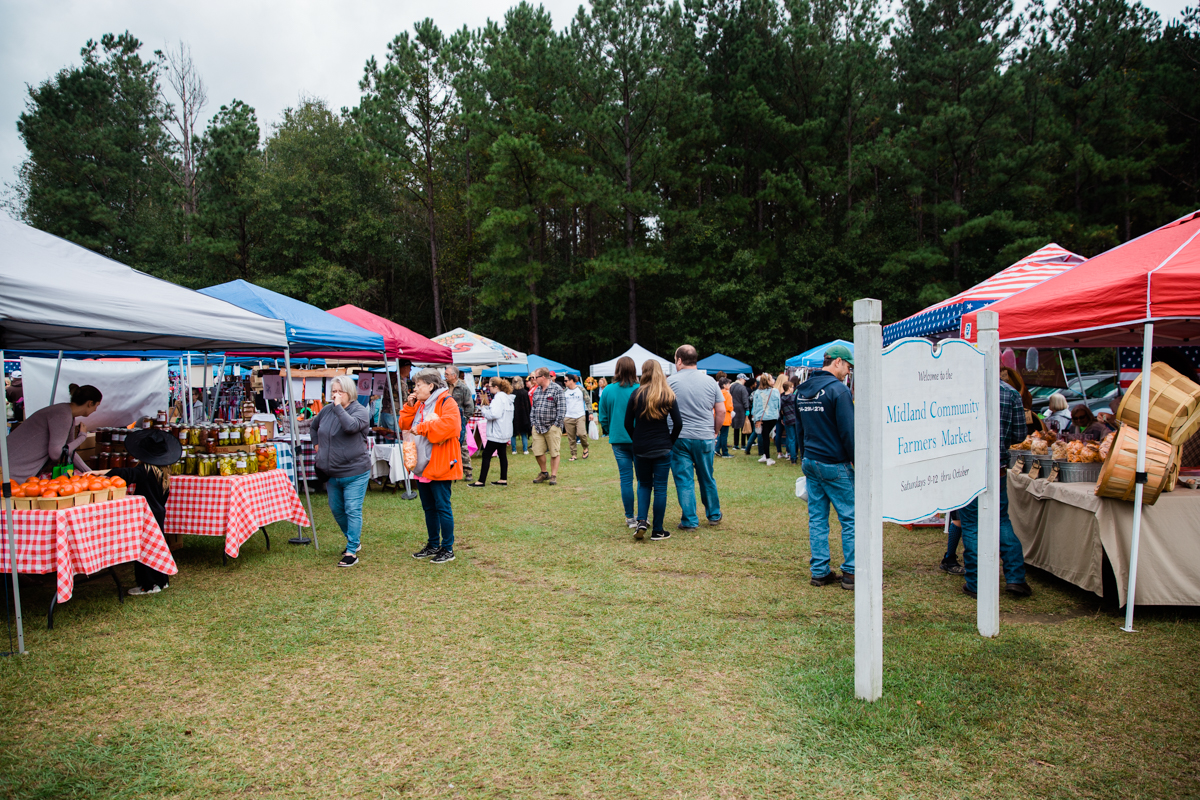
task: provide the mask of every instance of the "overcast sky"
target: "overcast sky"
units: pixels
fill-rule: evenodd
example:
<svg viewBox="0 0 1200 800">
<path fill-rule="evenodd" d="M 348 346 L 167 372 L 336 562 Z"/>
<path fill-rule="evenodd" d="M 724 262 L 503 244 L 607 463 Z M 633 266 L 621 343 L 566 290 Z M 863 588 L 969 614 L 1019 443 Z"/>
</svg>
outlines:
<svg viewBox="0 0 1200 800">
<path fill-rule="evenodd" d="M 382 59 L 388 41 L 424 17 L 432 17 L 444 31 L 481 27 L 488 18 L 499 20 L 515 0 L 344 0 L 335 3 L 330 0 L 203 0 L 184 3 L 173 0 L 0 0 L 0 185 L 12 183 L 26 152 L 16 130 L 16 119 L 24 109 L 27 85 L 37 85 L 65 66 L 80 63 L 79 50 L 87 39 L 127 30 L 142 41 L 147 52 L 175 45 L 182 39 L 190 45 L 193 59 L 209 89 L 205 120 L 236 97 L 254 107 L 264 132 L 286 107 L 294 105 L 302 95 L 324 98 L 333 109 L 358 104 L 358 85 L 366 59 L 374 53 Z M 567 26 L 581 0 L 541 0 L 559 29 Z M 1187 0 L 1143 0 L 1168 20 L 1188 4 Z"/>
</svg>

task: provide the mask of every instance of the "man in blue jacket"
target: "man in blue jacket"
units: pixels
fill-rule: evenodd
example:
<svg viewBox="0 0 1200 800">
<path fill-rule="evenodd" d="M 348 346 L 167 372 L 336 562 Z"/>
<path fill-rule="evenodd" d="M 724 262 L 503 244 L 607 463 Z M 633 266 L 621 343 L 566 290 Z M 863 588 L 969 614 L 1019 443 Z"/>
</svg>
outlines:
<svg viewBox="0 0 1200 800">
<path fill-rule="evenodd" d="M 853 354 L 845 345 L 834 345 L 825 352 L 823 370 L 818 370 L 796 389 L 796 413 L 799 431 L 798 452 L 807 481 L 809 521 L 811 585 L 819 587 L 839 582 L 839 575 L 830 568 L 830 504 L 836 509 L 841 526 L 843 551 L 841 586 L 846 590 L 854 591 L 854 409 L 852 395 L 843 382 L 853 367 Z"/>
</svg>

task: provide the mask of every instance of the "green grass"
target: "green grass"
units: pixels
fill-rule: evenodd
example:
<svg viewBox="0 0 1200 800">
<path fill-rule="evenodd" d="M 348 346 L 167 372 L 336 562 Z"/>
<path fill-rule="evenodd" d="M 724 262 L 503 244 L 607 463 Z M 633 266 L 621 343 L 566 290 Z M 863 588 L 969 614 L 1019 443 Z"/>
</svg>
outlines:
<svg viewBox="0 0 1200 800">
<path fill-rule="evenodd" d="M 77 583 L 75 599 L 58 608 L 54 632 L 43 627 L 52 581 L 23 580 L 29 655 L 0 662 L 0 794 L 22 798 L 634 797 L 639 798 L 927 797 L 1072 798 L 1200 796 L 1200 615 L 1190 609 L 1140 609 L 1136 635 L 1092 596 L 1035 570 L 1031 600 L 1001 599 L 1001 636 L 986 641 L 975 633 L 974 604 L 960 593 L 961 581 L 935 569 L 945 543 L 940 532 L 885 527 L 885 696 L 871 705 L 853 697 L 853 596 L 838 587 L 808 587 L 806 506 L 792 496 L 797 469 L 783 463 L 768 468 L 744 456 L 716 463 L 726 523 L 657 542 L 634 543 L 623 523 L 611 451 L 601 443 L 587 462 L 562 463 L 559 486 L 532 485 L 533 457 L 515 457 L 508 489 L 454 487 L 458 560 L 440 567 L 409 558 L 425 541 L 421 505 L 373 490 L 368 494 L 361 566 L 347 571 L 333 567 L 342 544 L 321 495 L 316 498 L 321 550 L 287 546 L 288 525 L 273 525 L 270 553 L 258 535 L 224 568 L 217 539 L 189 537 L 175 554 L 181 570 L 166 593 L 117 604 L 109 578 Z M 672 491 L 668 525 L 679 519 Z"/>
</svg>

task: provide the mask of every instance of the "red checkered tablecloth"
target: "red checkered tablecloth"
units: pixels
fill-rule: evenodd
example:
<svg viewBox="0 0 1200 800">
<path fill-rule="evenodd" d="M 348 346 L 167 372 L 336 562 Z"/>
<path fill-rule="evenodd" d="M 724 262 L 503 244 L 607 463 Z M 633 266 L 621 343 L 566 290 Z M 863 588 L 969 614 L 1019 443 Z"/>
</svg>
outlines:
<svg viewBox="0 0 1200 800">
<path fill-rule="evenodd" d="M 166 508 L 166 534 L 225 536 L 225 552 L 231 557 L 238 557 L 241 545 L 262 527 L 272 522 L 289 521 L 308 528 L 310 522 L 293 486 L 283 471 L 278 469 L 244 476 L 214 476 L 204 477 L 181 475 L 172 476 L 170 496 Z"/>
<path fill-rule="evenodd" d="M 143 497 L 128 496 L 123 499 L 59 510 L 18 510 L 14 512 L 18 573 L 41 574 L 55 572 L 57 576 L 57 602 L 67 602 L 73 594 L 74 575 L 89 575 L 112 566 L 136 560 L 164 574 L 175 575 L 178 570 L 156 521 Z M 6 522 L 0 508 L 0 570 L 10 570 Z"/>
</svg>

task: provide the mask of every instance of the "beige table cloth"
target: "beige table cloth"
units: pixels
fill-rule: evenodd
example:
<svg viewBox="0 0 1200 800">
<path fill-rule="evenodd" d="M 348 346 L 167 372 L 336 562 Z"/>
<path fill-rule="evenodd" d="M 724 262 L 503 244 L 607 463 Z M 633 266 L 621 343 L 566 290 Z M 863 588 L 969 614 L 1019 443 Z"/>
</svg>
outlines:
<svg viewBox="0 0 1200 800">
<path fill-rule="evenodd" d="M 1120 606 L 1126 603 L 1134 503 L 1094 496 L 1094 483 L 1053 483 L 1010 471 L 1008 479 L 1009 513 L 1015 532 L 1022 543 L 1027 562 L 1103 597 L 1102 560 L 1106 553 L 1116 578 Z M 1136 595 L 1136 604 L 1200 606 L 1200 490 L 1182 488 L 1162 494 L 1155 505 L 1143 507 Z"/>
</svg>

